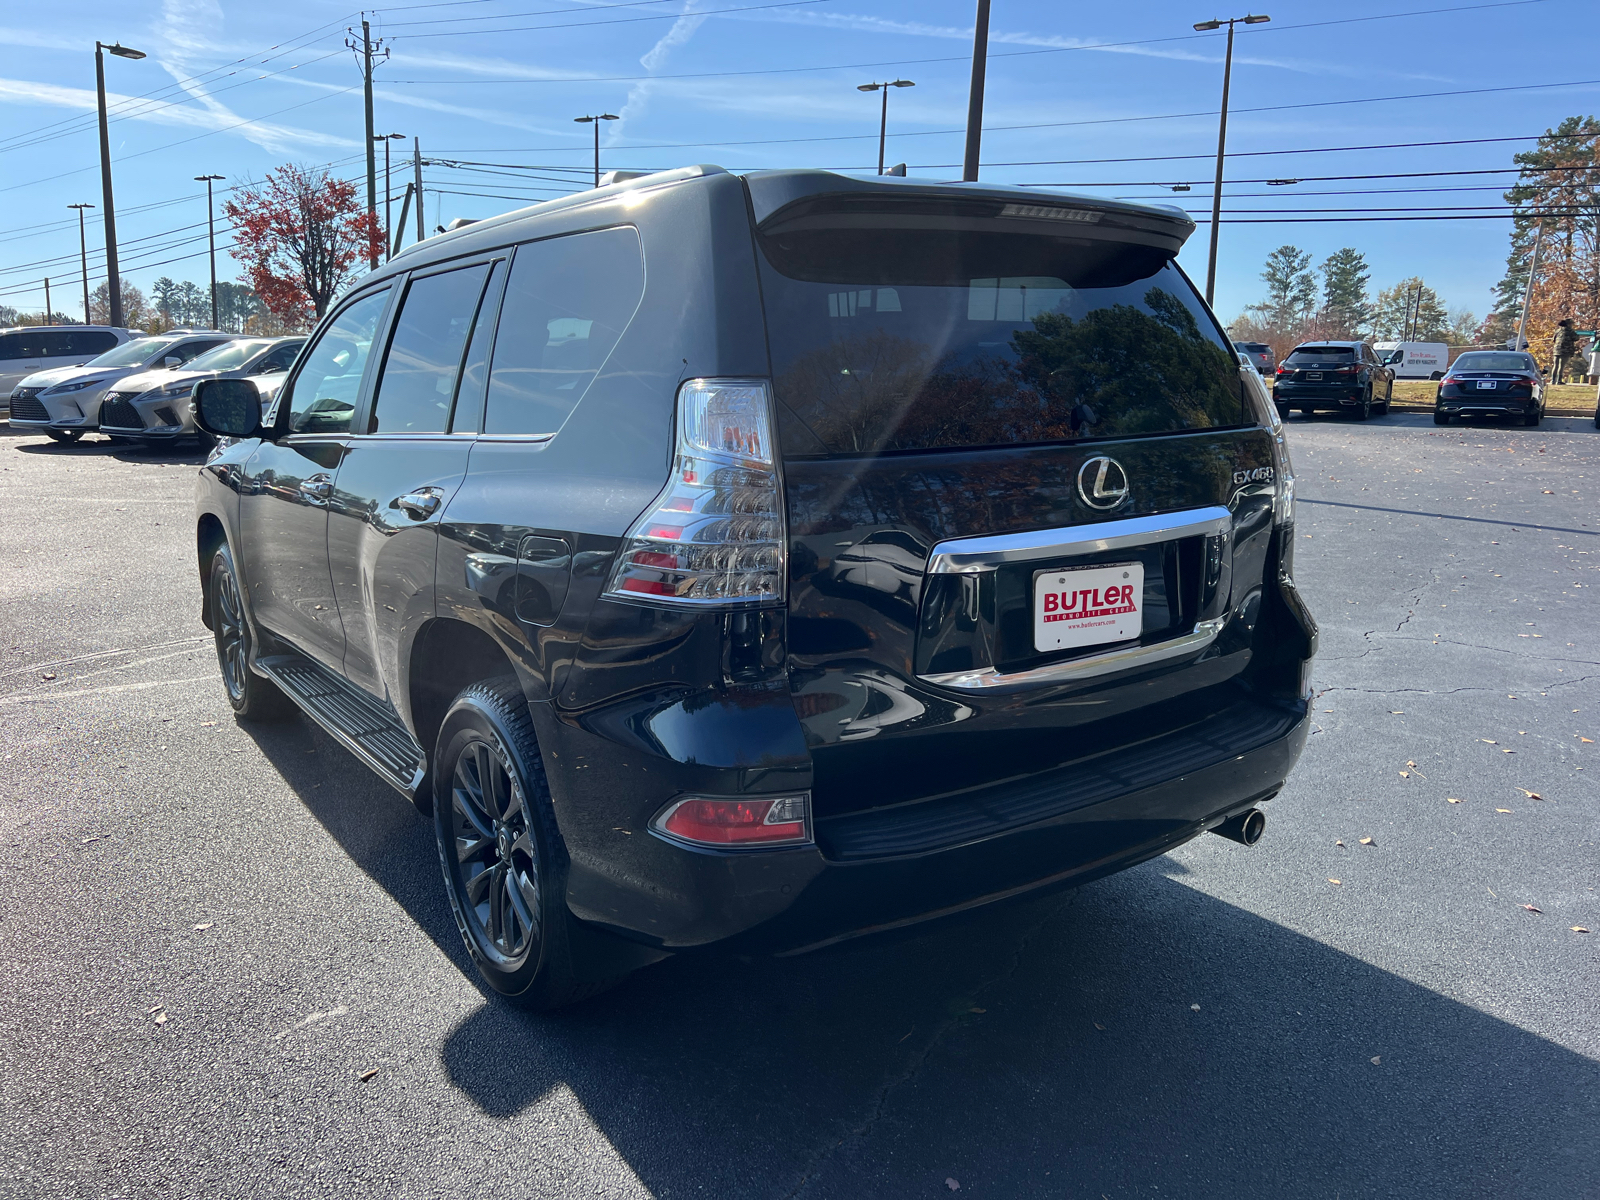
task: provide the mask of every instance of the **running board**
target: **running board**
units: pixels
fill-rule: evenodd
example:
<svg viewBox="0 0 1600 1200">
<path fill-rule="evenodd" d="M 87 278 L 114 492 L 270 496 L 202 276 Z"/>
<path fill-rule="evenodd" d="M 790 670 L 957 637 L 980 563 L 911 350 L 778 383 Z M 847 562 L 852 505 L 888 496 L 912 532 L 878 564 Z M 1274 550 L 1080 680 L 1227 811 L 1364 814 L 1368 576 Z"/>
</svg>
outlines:
<svg viewBox="0 0 1600 1200">
<path fill-rule="evenodd" d="M 317 725 L 413 802 L 426 774 L 425 754 L 391 708 L 313 660 L 294 652 L 256 658 L 254 666 L 279 686 Z"/>
</svg>

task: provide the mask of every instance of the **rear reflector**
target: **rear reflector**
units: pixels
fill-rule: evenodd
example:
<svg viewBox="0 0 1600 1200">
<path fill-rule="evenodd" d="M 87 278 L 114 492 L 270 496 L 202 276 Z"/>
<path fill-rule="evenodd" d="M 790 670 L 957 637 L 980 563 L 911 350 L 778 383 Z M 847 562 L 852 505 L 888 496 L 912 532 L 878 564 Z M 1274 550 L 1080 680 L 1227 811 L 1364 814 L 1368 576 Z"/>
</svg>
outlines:
<svg viewBox="0 0 1600 1200">
<path fill-rule="evenodd" d="M 706 798 L 694 797 L 674 801 L 651 821 L 652 830 L 670 839 L 710 847 L 779 846 L 811 843 L 809 793 L 781 797 Z"/>
</svg>

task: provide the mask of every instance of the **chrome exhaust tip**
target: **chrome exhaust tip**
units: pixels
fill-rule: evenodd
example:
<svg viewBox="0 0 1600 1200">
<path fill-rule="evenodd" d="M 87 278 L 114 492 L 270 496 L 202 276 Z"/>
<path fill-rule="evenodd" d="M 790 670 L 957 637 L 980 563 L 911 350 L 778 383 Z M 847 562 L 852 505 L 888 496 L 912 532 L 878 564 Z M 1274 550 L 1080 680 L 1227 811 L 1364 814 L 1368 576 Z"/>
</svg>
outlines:
<svg viewBox="0 0 1600 1200">
<path fill-rule="evenodd" d="M 1235 815 L 1214 828 L 1210 831 L 1247 846 L 1252 846 L 1259 842 L 1264 833 L 1266 822 L 1265 814 L 1259 808 L 1253 808 L 1245 812 Z"/>
</svg>

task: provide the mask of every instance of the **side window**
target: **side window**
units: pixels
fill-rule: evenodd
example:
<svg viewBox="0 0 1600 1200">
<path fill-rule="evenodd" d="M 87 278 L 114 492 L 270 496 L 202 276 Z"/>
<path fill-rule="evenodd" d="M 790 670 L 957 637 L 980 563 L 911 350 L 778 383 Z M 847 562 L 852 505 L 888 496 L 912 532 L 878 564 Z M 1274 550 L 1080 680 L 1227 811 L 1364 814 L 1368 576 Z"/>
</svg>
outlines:
<svg viewBox="0 0 1600 1200">
<path fill-rule="evenodd" d="M 499 260 L 493 264 L 488 283 L 480 300 L 472 337 L 468 348 L 450 429 L 456 433 L 477 433 L 482 426 L 490 354 L 494 339 L 497 306 L 506 276 L 507 261 Z"/>
<path fill-rule="evenodd" d="M 447 431 L 464 354 L 489 270 L 488 263 L 413 279 L 407 289 L 387 348 L 369 426 L 368 433 L 442 433 Z"/>
<path fill-rule="evenodd" d="M 0 360 L 19 360 L 39 357 L 38 337 L 30 333 L 19 333 L 0 335 Z"/>
<path fill-rule="evenodd" d="M 162 361 L 170 357 L 177 357 L 184 363 L 222 344 L 225 339 L 215 339 L 186 342 L 182 343 L 169 349 L 162 357 Z"/>
<path fill-rule="evenodd" d="M 116 335 L 107 331 L 67 331 L 69 349 L 65 352 L 75 357 L 81 356 L 94 357 L 111 349 L 119 344 Z"/>
<path fill-rule="evenodd" d="M 522 245 L 516 252 L 501 309 L 488 388 L 484 432 L 494 434 L 551 434 L 558 431 L 592 382 L 622 334 L 643 296 L 644 267 L 638 234 L 628 226 Z"/>
<path fill-rule="evenodd" d="M 348 433 L 359 394 L 361 380 L 378 324 L 389 300 L 386 288 L 362 296 L 339 312 L 311 347 L 298 374 L 294 379 L 288 402 L 287 426 L 290 433 Z"/>
<path fill-rule="evenodd" d="M 253 373 L 258 374 L 273 373 L 289 369 L 303 343 L 287 343 L 273 349 L 257 363 Z"/>
</svg>

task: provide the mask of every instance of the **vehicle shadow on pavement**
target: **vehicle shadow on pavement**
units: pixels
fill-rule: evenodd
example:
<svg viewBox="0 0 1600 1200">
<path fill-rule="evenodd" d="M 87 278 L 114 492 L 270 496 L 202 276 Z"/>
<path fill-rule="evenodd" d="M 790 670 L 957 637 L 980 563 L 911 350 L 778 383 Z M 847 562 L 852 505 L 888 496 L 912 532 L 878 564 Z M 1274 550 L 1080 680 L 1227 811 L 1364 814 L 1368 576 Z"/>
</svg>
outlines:
<svg viewBox="0 0 1600 1200">
<path fill-rule="evenodd" d="M 492 995 L 446 1036 L 440 1057 L 449 1082 L 491 1120 L 514 1123 L 542 1101 L 573 1096 L 634 1174 L 655 1196 L 835 1196 L 945 1194 L 947 1178 L 984 1195 L 1283 1197 L 1287 1195 L 1570 1196 L 1596 1194 L 1600 1157 L 1590 1133 L 1600 1119 L 1600 1063 L 1181 883 L 1182 865 L 1162 859 L 1071 893 L 1014 902 L 899 934 L 785 960 L 687 954 L 641 971 L 604 996 L 552 1015 L 525 1014 Z M 316 729 L 300 721 L 249 730 L 312 815 L 475 984 L 442 893 L 429 823 Z"/>
<path fill-rule="evenodd" d="M 173 463 L 198 465 L 204 461 L 204 451 L 193 445 L 156 446 L 150 447 L 129 443 L 114 443 L 101 437 L 69 444 L 57 443 L 32 430 L 15 430 L 0 427 L 0 436 L 21 443 L 12 445 L 20 453 L 62 458 L 111 457 L 125 462 L 166 464 Z"/>
</svg>

